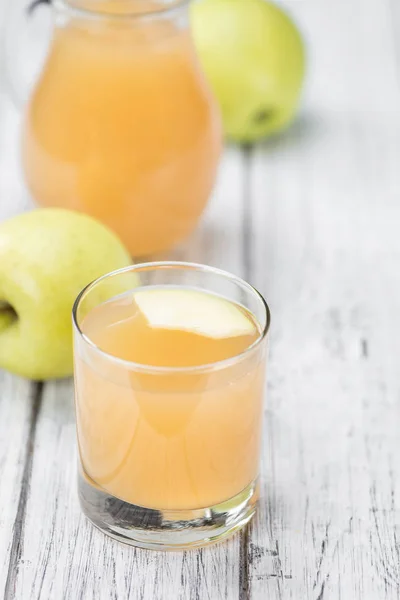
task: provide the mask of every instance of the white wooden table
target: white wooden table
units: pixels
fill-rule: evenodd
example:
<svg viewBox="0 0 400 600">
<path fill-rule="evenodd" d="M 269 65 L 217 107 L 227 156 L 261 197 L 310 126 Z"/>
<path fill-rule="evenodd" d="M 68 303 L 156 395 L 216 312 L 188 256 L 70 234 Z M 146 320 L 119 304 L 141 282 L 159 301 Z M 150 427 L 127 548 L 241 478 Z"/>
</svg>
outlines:
<svg viewBox="0 0 400 600">
<path fill-rule="evenodd" d="M 266 600 L 392 600 L 400 598 L 400 26 L 399 0 L 293 0 L 290 5 L 308 38 L 309 76 L 302 114 L 294 127 L 279 139 L 245 150 L 228 147 L 221 167 L 219 183 L 203 223 L 191 240 L 171 255 L 177 258 L 209 263 L 238 273 L 260 288 L 270 303 L 273 320 L 264 434 L 262 498 L 258 514 L 249 528 L 226 543 L 204 550 L 165 554 L 133 549 L 110 540 L 89 525 L 80 514 L 75 491 L 75 436 L 71 381 L 37 384 L 0 373 L 0 598 L 24 600 L 108 600 Z M 19 175 L 17 148 L 18 117 L 4 97 L 1 102 L 0 167 L 0 219 L 30 206 Z"/>
</svg>

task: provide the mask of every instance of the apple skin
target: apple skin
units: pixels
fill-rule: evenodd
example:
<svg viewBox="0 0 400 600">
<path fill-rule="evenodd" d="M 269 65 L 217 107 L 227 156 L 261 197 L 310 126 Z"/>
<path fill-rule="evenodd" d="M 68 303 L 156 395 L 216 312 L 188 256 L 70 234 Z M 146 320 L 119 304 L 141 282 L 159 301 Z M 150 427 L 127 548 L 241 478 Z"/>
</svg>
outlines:
<svg viewBox="0 0 400 600">
<path fill-rule="evenodd" d="M 116 235 L 103 225 L 92 218 L 82 214 L 58 208 L 36 210 L 18 215 L 0 224 L 0 367 L 35 381 L 70 376 L 73 370 L 72 353 L 72 327 L 71 312 L 74 301 L 84 286 L 105 273 L 131 264 L 131 257 Z"/>
<path fill-rule="evenodd" d="M 290 18 L 276 5 L 265 0 L 201 0 L 192 5 L 191 17 L 194 40 L 203 68 L 221 108 L 225 134 L 227 138 L 240 143 L 250 143 L 279 132 L 290 124 L 294 117 L 299 103 L 305 71 L 305 55 L 304 46 L 300 33 Z"/>
</svg>

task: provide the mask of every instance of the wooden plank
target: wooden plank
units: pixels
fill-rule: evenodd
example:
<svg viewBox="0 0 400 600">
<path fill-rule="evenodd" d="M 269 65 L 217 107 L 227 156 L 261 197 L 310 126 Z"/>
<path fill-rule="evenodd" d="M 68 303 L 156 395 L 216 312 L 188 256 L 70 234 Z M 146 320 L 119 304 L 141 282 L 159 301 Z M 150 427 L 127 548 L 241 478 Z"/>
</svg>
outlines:
<svg viewBox="0 0 400 600">
<path fill-rule="evenodd" d="M 14 582 L 17 598 L 62 598 L 66 600 L 116 598 L 120 600 L 164 600 L 168 598 L 226 600 L 239 599 L 239 565 L 241 552 L 241 537 L 237 536 L 227 543 L 203 550 L 173 553 L 158 553 L 130 548 L 105 537 L 86 522 L 82 516 L 76 499 L 75 446 L 75 434 L 71 382 L 47 383 L 38 418 L 34 444 L 31 483 L 26 503 L 22 547 Z M 190 242 L 181 246 L 175 253 L 175 258 L 208 262 L 239 272 L 243 271 L 242 248 L 243 155 L 239 150 L 231 149 L 224 158 L 215 198 L 210 207 L 202 227 Z M 225 218 L 231 212 L 233 219 Z M 221 232 L 221 236 L 216 235 L 215 229 Z"/>
<path fill-rule="evenodd" d="M 270 301 L 273 322 L 265 431 L 263 501 L 248 538 L 249 583 L 246 593 L 250 599 L 394 599 L 400 596 L 400 470 L 397 458 L 400 445 L 399 388 L 398 378 L 400 314 L 399 238 L 400 144 L 399 86 L 394 67 L 390 19 L 386 4 L 372 0 L 362 3 L 298 4 L 298 16 L 308 30 L 316 67 L 305 104 L 304 117 L 284 137 L 253 151 L 251 187 L 253 246 L 252 250 L 253 280 Z M 374 30 L 374 40 L 366 33 Z M 358 10 L 357 19 L 349 17 Z"/>
<path fill-rule="evenodd" d="M 27 485 L 29 481 L 31 454 L 31 442 L 35 419 L 37 387 L 29 382 L 0 371 L 0 543 L 0 596 L 7 597 L 5 591 L 10 583 L 8 579 L 9 568 L 20 551 L 18 542 L 22 529 L 21 515 L 23 514 L 26 498 L 22 488 L 23 484 Z M 5 97 L 0 95 L 0 220 L 26 208 L 26 198 L 21 188 L 16 189 L 13 183 L 17 160 L 14 125 L 18 118 L 16 114 L 10 107 Z M 12 130 L 12 137 L 8 136 Z"/>
<path fill-rule="evenodd" d="M 0 597 L 7 597 L 1 595 L 5 589 L 9 567 L 14 555 L 18 552 L 18 537 L 21 531 L 21 516 L 25 503 L 25 498 L 21 491 L 22 483 L 29 479 L 29 465 L 31 450 L 29 443 L 32 431 L 31 426 L 35 408 L 34 395 L 34 389 L 29 382 L 23 380 L 0 371 L 0 516 Z"/>
</svg>

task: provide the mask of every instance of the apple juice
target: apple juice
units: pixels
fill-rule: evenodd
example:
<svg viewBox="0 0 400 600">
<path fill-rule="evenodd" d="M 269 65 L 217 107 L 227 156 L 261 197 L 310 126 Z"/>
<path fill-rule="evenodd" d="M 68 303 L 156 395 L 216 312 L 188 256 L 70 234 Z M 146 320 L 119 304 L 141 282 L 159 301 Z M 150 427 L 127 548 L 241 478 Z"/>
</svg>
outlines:
<svg viewBox="0 0 400 600">
<path fill-rule="evenodd" d="M 264 357 L 252 349 L 262 334 L 254 316 L 242 306 L 219 296 L 198 289 L 164 286 L 148 286 L 115 297 L 97 306 L 86 315 L 81 326 L 82 333 L 100 352 L 89 357 L 76 349 L 75 358 L 78 441 L 84 476 L 89 482 L 115 497 L 132 504 L 160 510 L 193 509 L 212 506 L 233 498 L 257 478 L 259 461 L 264 371 Z"/>
</svg>

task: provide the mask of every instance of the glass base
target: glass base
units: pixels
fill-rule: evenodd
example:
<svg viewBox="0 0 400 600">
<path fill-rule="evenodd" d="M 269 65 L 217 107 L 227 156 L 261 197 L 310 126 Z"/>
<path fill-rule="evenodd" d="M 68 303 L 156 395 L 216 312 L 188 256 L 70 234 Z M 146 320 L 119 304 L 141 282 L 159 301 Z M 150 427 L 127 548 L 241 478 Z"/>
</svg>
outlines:
<svg viewBox="0 0 400 600">
<path fill-rule="evenodd" d="M 83 512 L 96 527 L 106 534 L 121 542 L 147 549 L 172 550 L 180 550 L 201 547 L 221 541 L 232 535 L 248 523 L 255 513 L 258 497 L 258 480 L 254 481 L 235 497 L 218 505 L 202 509 L 165 511 L 150 509 L 128 503 L 112 496 L 94 485 L 80 472 L 78 478 L 78 493 Z"/>
</svg>

